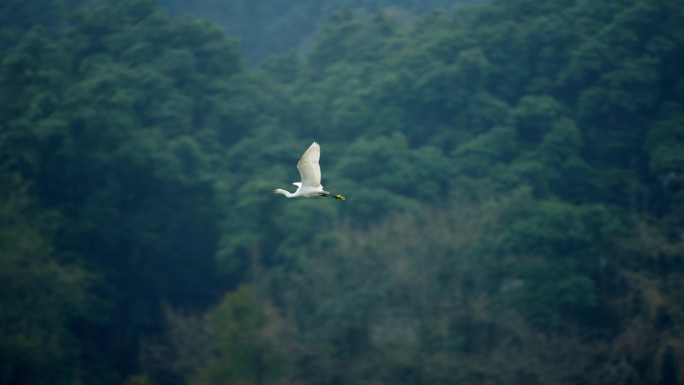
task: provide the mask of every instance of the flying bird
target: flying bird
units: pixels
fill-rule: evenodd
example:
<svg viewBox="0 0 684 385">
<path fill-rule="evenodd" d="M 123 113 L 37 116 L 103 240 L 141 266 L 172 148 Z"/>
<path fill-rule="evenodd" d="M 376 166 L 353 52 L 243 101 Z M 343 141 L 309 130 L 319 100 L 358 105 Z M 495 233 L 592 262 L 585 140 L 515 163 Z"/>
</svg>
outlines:
<svg viewBox="0 0 684 385">
<path fill-rule="evenodd" d="M 317 197 L 319 196 L 333 198 L 339 200 L 344 201 L 345 197 L 341 195 L 331 195 L 328 191 L 324 191 L 321 183 L 321 172 L 319 164 L 320 154 L 320 145 L 314 141 L 304 153 L 297 164 L 297 168 L 300 174 L 301 182 L 295 182 L 292 184 L 298 187 L 294 194 L 282 189 L 276 189 L 272 192 L 284 195 L 288 198 L 303 197 Z"/>
</svg>

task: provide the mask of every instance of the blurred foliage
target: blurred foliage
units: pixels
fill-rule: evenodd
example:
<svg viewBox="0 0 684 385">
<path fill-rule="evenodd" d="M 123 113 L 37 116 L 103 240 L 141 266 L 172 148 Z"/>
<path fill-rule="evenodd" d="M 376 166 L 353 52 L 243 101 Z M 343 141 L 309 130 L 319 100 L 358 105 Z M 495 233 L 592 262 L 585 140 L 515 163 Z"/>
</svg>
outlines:
<svg viewBox="0 0 684 385">
<path fill-rule="evenodd" d="M 277 383 L 281 369 L 281 358 L 275 347 L 277 346 L 275 339 L 278 335 L 268 335 L 265 311 L 257 298 L 249 288 L 242 286 L 236 291 L 226 296 L 214 311 L 213 321 L 216 332 L 218 354 L 209 362 L 201 375 L 203 384 L 223 384 L 226 380 L 236 384 L 270 384 Z"/>
<path fill-rule="evenodd" d="M 211 1 L 195 2 L 140 0 L 4 2 L 0 13 L 0 384 L 342 384 L 672 384 L 684 382 L 684 155 L 684 6 L 677 2 L 648 0 L 535 2 L 528 0 L 497 0 L 426 13 L 453 1 L 412 2 L 352 1 L 347 3 Z M 327 190 L 347 196 L 345 203 L 327 199 L 285 199 L 268 193 L 299 179 L 295 167 L 299 156 L 314 139 L 322 144 L 323 183 Z M 190 16 L 169 16 L 190 11 L 224 23 L 232 35 L 244 37 L 244 50 L 218 26 Z M 263 61 L 259 68 L 245 69 L 245 64 Z M 301 43 L 306 49 L 285 53 Z"/>
<path fill-rule="evenodd" d="M 481 0 L 350 0 L 339 0 L 323 2 L 312 0 L 303 0 L 292 2 L 269 0 L 256 2 L 248 0 L 198 0 L 194 1 L 178 0 L 160 0 L 161 5 L 178 15 L 190 14 L 208 19 L 224 27 L 228 33 L 241 39 L 243 54 L 249 63 L 258 64 L 275 54 L 283 54 L 295 48 L 306 49 L 311 43 L 312 37 L 318 29 L 325 26 L 328 20 L 337 18 L 336 12 L 355 9 L 367 15 L 371 15 L 383 8 L 390 7 L 409 22 L 410 19 L 436 9 L 452 8 L 460 4 L 476 3 Z"/>
<path fill-rule="evenodd" d="M 16 174 L 0 174 L 0 301 L 2 308 L 0 315 L 0 381 L 4 383 L 38 384 L 48 382 L 69 382 L 87 364 L 79 358 L 80 348 L 71 329 L 76 320 L 87 316 L 88 312 L 94 309 L 94 299 L 88 292 L 94 278 L 81 267 L 60 263 L 55 256 L 53 240 L 55 233 L 62 224 L 62 219 L 57 212 L 40 210 L 31 192 L 31 187 Z"/>
</svg>

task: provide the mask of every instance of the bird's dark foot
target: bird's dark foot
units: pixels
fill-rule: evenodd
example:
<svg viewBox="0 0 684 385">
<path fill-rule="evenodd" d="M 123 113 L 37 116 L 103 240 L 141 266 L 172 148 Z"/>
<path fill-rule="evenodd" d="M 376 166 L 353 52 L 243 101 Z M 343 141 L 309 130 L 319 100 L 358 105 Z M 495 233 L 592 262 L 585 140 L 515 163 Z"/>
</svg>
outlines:
<svg viewBox="0 0 684 385">
<path fill-rule="evenodd" d="M 333 198 L 338 200 L 345 201 L 346 199 L 345 197 L 339 194 L 334 196 L 328 193 L 321 193 L 321 196 L 326 197 Z"/>
</svg>

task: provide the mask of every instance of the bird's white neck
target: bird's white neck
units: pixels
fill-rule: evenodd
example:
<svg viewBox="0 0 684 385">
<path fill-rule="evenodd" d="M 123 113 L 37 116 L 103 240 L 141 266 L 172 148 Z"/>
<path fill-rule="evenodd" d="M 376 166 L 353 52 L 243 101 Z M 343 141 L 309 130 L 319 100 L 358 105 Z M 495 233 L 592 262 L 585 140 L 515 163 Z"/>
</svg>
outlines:
<svg viewBox="0 0 684 385">
<path fill-rule="evenodd" d="M 281 189 L 277 189 L 273 192 L 276 193 L 281 194 L 287 197 L 288 198 L 293 198 L 294 195 L 291 193 L 285 190 Z"/>
</svg>

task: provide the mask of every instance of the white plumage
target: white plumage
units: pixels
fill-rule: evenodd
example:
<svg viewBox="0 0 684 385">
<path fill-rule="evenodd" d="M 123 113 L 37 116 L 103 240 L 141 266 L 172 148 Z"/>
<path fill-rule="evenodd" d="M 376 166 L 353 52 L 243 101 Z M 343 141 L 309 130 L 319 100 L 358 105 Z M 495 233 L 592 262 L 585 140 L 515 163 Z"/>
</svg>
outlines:
<svg viewBox="0 0 684 385">
<path fill-rule="evenodd" d="M 297 168 L 300 174 L 301 182 L 294 182 L 293 184 L 298 187 L 296 191 L 292 193 L 282 189 L 277 189 L 272 192 L 284 195 L 288 198 L 303 197 L 316 197 L 321 196 L 333 198 L 340 200 L 346 200 L 342 195 L 332 195 L 328 192 L 323 190 L 321 183 L 321 172 L 319 163 L 320 157 L 320 145 L 314 141 L 304 153 L 297 164 Z"/>
</svg>

